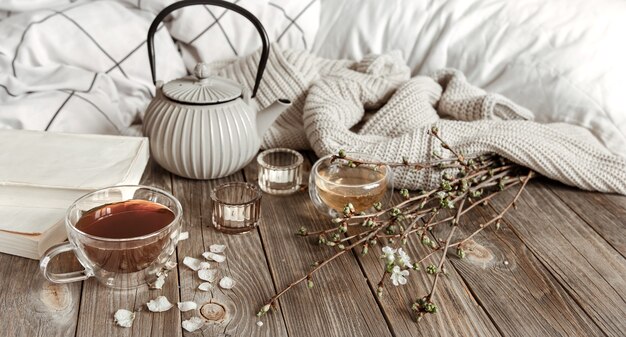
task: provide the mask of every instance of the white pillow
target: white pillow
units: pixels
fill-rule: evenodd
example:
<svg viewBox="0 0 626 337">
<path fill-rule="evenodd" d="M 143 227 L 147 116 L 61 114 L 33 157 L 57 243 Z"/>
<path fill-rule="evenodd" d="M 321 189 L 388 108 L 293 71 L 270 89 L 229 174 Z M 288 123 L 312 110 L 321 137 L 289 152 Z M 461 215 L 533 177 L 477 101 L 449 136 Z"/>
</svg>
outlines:
<svg viewBox="0 0 626 337">
<path fill-rule="evenodd" d="M 145 44 L 148 27 L 156 14 L 173 0 L 123 0 L 111 1 L 34 0 L 30 1 L 8 0 L 0 3 L 0 128 L 28 129 L 88 133 L 127 133 L 129 124 L 138 122 L 154 91 Z M 285 0 L 260 1 L 234 0 L 247 7 L 262 20 L 271 39 L 286 47 L 308 48 L 312 45 L 319 21 L 319 0 L 296 2 Z M 184 76 L 188 72 L 172 37 L 186 43 L 211 23 L 210 13 L 199 5 L 186 10 L 177 11 L 166 25 L 159 29 L 155 37 L 157 79 L 167 81 Z M 219 38 L 224 36 L 220 27 L 228 34 L 239 55 L 245 55 L 262 45 L 252 24 L 246 23 L 235 13 L 230 12 L 191 45 L 181 44 L 191 70 L 197 62 L 192 55 L 206 61 L 232 57 L 230 46 L 219 42 Z M 210 10 L 219 17 L 225 10 L 216 8 Z"/>
<path fill-rule="evenodd" d="M 68 5 L 59 0 L 60 5 L 49 8 L 12 13 L 9 17 L 0 20 L 0 128 L 18 128 L 64 132 L 105 133 L 118 134 L 135 121 L 150 100 L 154 89 L 151 79 L 145 42 L 147 29 L 152 20 L 152 14 L 118 1 L 82 1 Z M 161 29 L 155 36 L 155 41 L 163 67 L 159 69 L 158 76 L 165 81 L 185 76 L 186 70 L 175 45 L 165 29 Z M 42 5 L 55 1 L 37 1 Z"/>
<path fill-rule="evenodd" d="M 173 20 L 168 24 L 168 29 L 173 38 L 177 40 L 187 69 L 191 72 L 198 62 L 208 62 L 229 60 L 238 57 L 246 56 L 261 47 L 262 43 L 258 33 L 252 24 L 245 18 L 238 13 L 214 6 L 197 5 L 183 8 L 172 13 Z M 319 26 L 320 8 L 319 0 L 294 1 L 286 0 L 228 0 L 248 10 L 260 20 L 264 27 L 271 42 L 277 42 L 280 46 L 288 48 L 310 50 L 313 44 Z M 147 9 L 155 13 L 159 12 L 169 4 L 172 0 L 144 0 L 141 5 L 142 9 Z"/>
<path fill-rule="evenodd" d="M 379 53 L 395 49 L 401 50 L 415 74 L 427 74 L 439 68 L 450 67 L 463 71 L 471 83 L 489 91 L 501 93 L 533 111 L 538 122 L 566 122 L 586 127 L 614 153 L 626 156 L 626 44 L 623 37 L 626 32 L 626 2 L 619 0 L 529 0 L 525 1 L 487 0 L 468 1 L 464 0 L 405 1 L 399 0 L 322 0 L 321 24 L 313 51 L 321 57 L 358 59 L 368 53 Z"/>
</svg>

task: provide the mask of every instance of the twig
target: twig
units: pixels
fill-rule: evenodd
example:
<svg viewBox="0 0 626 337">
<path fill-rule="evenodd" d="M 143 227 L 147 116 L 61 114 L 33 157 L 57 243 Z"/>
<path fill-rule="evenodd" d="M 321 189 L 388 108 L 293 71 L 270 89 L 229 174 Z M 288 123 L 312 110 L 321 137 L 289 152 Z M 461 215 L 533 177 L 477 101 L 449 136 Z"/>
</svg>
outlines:
<svg viewBox="0 0 626 337">
<path fill-rule="evenodd" d="M 316 263 L 315 267 L 271 297 L 261 309 L 257 315 L 263 315 L 276 303 L 281 296 L 298 284 L 306 280 L 309 287 L 313 286 L 312 278 L 315 273 L 338 257 L 360 245 L 363 247 L 361 253 L 366 254 L 370 245 L 382 240 L 396 248 L 384 247 L 385 267 L 378 285 L 377 294 L 382 294 L 385 281 L 390 275 L 394 285 L 403 284 L 410 268 L 419 269 L 419 265 L 441 251 L 437 265 L 431 264 L 426 268 L 427 272 L 435 275 L 428 295 L 417 299 L 412 308 L 417 314 L 418 320 L 428 313 L 437 313 L 437 305 L 433 302 L 445 264 L 450 248 L 457 247 L 457 256 L 462 259 L 465 255 L 463 248 L 464 244 L 493 223 L 498 223 L 516 202 L 530 179 L 537 174 L 494 154 L 490 154 L 468 159 L 461 153 L 451 148 L 440 136 L 438 128 L 433 128 L 430 133 L 441 142 L 442 147 L 450 151 L 456 158 L 436 161 L 428 163 L 410 163 L 406 159 L 401 163 L 368 162 L 346 157 L 342 151 L 331 160 L 345 160 L 350 167 L 356 167 L 360 165 L 386 165 L 390 167 L 404 167 L 418 169 L 435 168 L 452 170 L 442 171 L 442 181 L 439 187 L 411 196 L 407 190 L 400 191 L 405 200 L 383 209 L 379 204 L 376 211 L 370 214 L 356 214 L 348 207 L 343 216 L 333 219 L 333 227 L 308 233 L 304 227 L 299 231 L 300 235 L 306 236 L 319 235 L 319 243 L 340 248 L 330 257 Z M 519 189 L 507 206 L 464 238 L 453 242 L 454 235 L 460 225 L 461 217 L 474 208 L 487 203 L 501 192 L 519 185 Z M 402 248 L 407 243 L 411 234 L 417 234 L 423 244 L 432 249 L 414 263 Z M 428 234 L 432 229 L 447 223 L 453 224 L 445 241 L 435 239 L 431 240 Z M 437 219 L 443 208 L 453 209 L 457 205 L 455 215 Z M 423 225 L 419 225 L 428 214 L 432 214 Z M 332 240 L 325 240 L 328 234 L 332 234 Z M 347 234 L 348 230 L 357 230 Z"/>
</svg>

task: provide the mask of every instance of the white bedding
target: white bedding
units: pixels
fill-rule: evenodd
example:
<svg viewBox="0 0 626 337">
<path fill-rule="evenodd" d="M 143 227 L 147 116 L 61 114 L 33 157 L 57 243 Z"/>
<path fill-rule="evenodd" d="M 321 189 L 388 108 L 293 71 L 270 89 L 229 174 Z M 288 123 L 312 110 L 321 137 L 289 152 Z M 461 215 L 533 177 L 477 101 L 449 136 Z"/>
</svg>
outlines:
<svg viewBox="0 0 626 337">
<path fill-rule="evenodd" d="M 50 0 L 0 1 L 0 128 L 8 128 L 106 134 L 135 133 L 128 127 L 138 123 L 154 92 L 145 43 L 148 28 L 157 13 L 173 0 L 110 0 L 88 1 Z M 194 6 L 174 12 L 155 36 L 157 80 L 169 80 L 185 76 L 198 60 L 209 62 L 244 55 L 257 49 L 261 44 L 255 28 L 235 12 L 227 12 L 217 7 Z M 234 0 L 240 5 L 248 9 L 262 21 L 271 40 L 284 47 L 304 48 L 312 46 L 319 21 L 319 0 L 297 2 L 286 0 Z"/>
<path fill-rule="evenodd" d="M 533 111 L 537 121 L 573 123 L 589 129 L 613 152 L 626 157 L 626 0 L 525 0 L 521 1 L 499 0 L 419 0 L 414 1 L 396 0 L 322 0 L 321 22 L 313 52 L 328 58 L 348 58 L 359 59 L 369 53 L 378 53 L 395 49 L 401 50 L 414 74 L 428 74 L 435 70 L 450 67 L 461 70 L 471 83 L 490 91 L 500 93 Z"/>
<path fill-rule="evenodd" d="M 237 0 L 261 18 L 272 40 L 286 47 L 309 48 L 322 57 L 359 59 L 369 52 L 379 53 L 394 49 L 400 49 L 415 74 L 426 74 L 446 66 L 462 70 L 472 84 L 503 94 L 534 112 L 536 120 L 546 122 L 562 121 L 586 127 L 613 152 L 626 157 L 626 47 L 623 36 L 626 31 L 626 2 L 619 0 L 531 0 L 519 1 L 497 0 L 415 0 Z M 154 90 L 149 73 L 145 43 L 147 29 L 155 13 L 172 0 L 112 0 L 90 1 L 50 0 L 0 1 L 0 128 L 19 128 L 57 131 L 116 134 L 125 132 L 130 125 L 138 122 Z M 156 35 L 157 77 L 166 80 L 182 76 L 200 59 L 208 61 L 245 55 L 259 46 L 255 32 L 232 15 L 225 15 L 216 25 L 214 17 L 222 16 L 222 9 L 180 11 Z M 207 28 L 207 33 L 195 38 Z"/>
</svg>

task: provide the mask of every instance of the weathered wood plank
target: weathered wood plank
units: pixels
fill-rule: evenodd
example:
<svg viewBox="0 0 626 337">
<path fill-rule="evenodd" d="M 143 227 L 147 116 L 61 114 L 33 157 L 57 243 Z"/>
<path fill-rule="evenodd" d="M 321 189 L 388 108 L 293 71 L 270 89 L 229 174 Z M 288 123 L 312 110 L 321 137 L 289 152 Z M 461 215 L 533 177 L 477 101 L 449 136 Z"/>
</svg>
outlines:
<svg viewBox="0 0 626 337">
<path fill-rule="evenodd" d="M 203 182 L 174 177 L 174 194 L 181 202 L 185 211 L 183 219 L 183 230 L 189 231 L 190 237 L 178 247 L 179 271 L 181 286 L 181 300 L 186 301 L 195 301 L 201 310 L 204 305 L 204 311 L 193 311 L 182 313 L 183 319 L 188 319 L 192 316 L 200 316 L 200 312 L 205 313 L 205 318 L 209 318 L 209 324 L 201 331 L 201 335 L 209 337 L 220 336 L 287 336 L 287 330 L 281 315 L 264 316 L 262 328 L 256 325 L 258 319 L 255 315 L 261 302 L 273 293 L 274 288 L 267 265 L 258 231 L 256 230 L 240 235 L 229 235 L 218 232 L 211 226 L 211 208 L 210 193 L 213 187 L 228 181 L 244 180 L 241 172 L 222 179 Z M 230 290 L 221 289 L 216 281 L 213 291 L 205 292 L 196 289 L 201 282 L 196 273 L 182 264 L 182 260 L 187 256 L 203 259 L 201 254 L 209 249 L 210 244 L 226 244 L 226 261 L 220 264 L 212 263 L 219 271 L 217 281 L 223 276 L 229 276 L 235 280 L 235 287 Z M 185 336 L 197 336 L 198 334 L 185 332 Z"/>
<path fill-rule="evenodd" d="M 423 262 L 422 271 L 411 271 L 407 284 L 402 286 L 394 287 L 389 278 L 385 281 L 384 292 L 379 301 L 392 330 L 395 336 L 500 336 L 500 334 L 483 309 L 475 300 L 459 275 L 449 264 L 444 265 L 450 274 L 439 283 L 439 288 L 435 299 L 440 311 L 434 315 L 427 315 L 418 323 L 414 322 L 415 318 L 410 309 L 411 304 L 419 297 L 427 294 L 433 278 L 425 272 L 424 267 L 431 263 L 435 264 L 439 262 L 440 255 L 435 255 Z M 367 255 L 363 256 L 357 255 L 374 293 L 384 272 L 384 262 L 379 258 L 382 254 L 381 247 L 386 244 L 382 242 L 378 247 L 372 247 Z M 412 257 L 416 258 L 427 255 L 430 251 L 420 243 L 419 237 L 411 236 L 403 249 Z M 399 197 L 395 195 L 394 200 L 399 202 Z M 355 253 L 359 253 L 361 249 L 357 249 Z"/>
<path fill-rule="evenodd" d="M 435 301 L 439 308 L 439 312 L 434 315 L 427 315 L 419 323 L 415 322 L 415 318 L 410 309 L 412 303 L 418 298 L 427 294 L 433 278 L 424 271 L 424 267 L 430 263 L 437 264 L 440 255 L 435 255 L 425 262 L 421 271 L 412 271 L 406 285 L 394 287 L 390 280 L 386 279 L 383 296 L 379 300 L 392 330 L 395 336 L 500 336 L 500 334 L 483 309 L 475 300 L 454 268 L 447 264 L 448 276 L 440 282 Z M 368 278 L 372 291 L 375 291 L 384 271 L 384 264 L 379 258 L 382 254 L 380 247 L 375 247 L 365 256 L 360 257 L 361 264 Z M 426 256 L 429 251 L 414 237 L 410 237 L 404 248 L 411 257 Z"/>
<path fill-rule="evenodd" d="M 75 335 L 88 337 L 107 336 L 160 336 L 169 337 L 182 336 L 181 323 L 181 316 L 179 310 L 175 307 L 166 312 L 154 313 L 148 311 L 145 305 L 148 301 L 162 295 L 167 297 L 173 303 L 179 302 L 178 279 L 175 272 L 171 272 L 162 290 L 150 290 L 145 286 L 132 290 L 112 290 L 101 285 L 94 279 L 90 279 L 84 282 L 77 330 Z M 142 178 L 142 184 L 158 187 L 171 192 L 171 181 L 170 174 L 151 161 L 148 166 Z M 138 311 L 132 328 L 123 328 L 114 324 L 113 315 L 115 311 L 121 308 Z"/>
<path fill-rule="evenodd" d="M 441 312 L 436 315 L 427 317 L 418 324 L 411 315 L 410 305 L 420 295 L 425 295 L 431 281 L 430 276 L 422 272 L 413 272 L 408 283 L 401 287 L 395 287 L 387 281 L 383 298 L 377 300 L 383 312 L 389 326 L 395 336 L 416 336 L 420 335 L 437 336 L 468 336 L 472 335 L 491 336 L 496 336 L 500 335 L 483 310 L 476 302 L 455 271 L 448 266 L 451 273 L 449 279 L 452 284 L 446 285 L 438 295 L 446 305 L 440 305 Z M 378 258 L 381 254 L 380 246 L 371 248 L 369 255 L 361 256 L 358 249 L 354 252 L 367 279 L 372 292 L 375 293 L 379 282 L 384 271 L 382 261 Z M 427 252 L 425 248 L 416 238 L 410 238 L 406 248 L 408 253 L 412 256 L 424 256 Z M 316 160 L 315 154 L 307 153 L 310 162 Z"/>
<path fill-rule="evenodd" d="M 626 298 L 626 260 L 575 213 L 543 185 L 535 183 L 528 186 L 518 201 L 518 209 L 509 211 L 504 219 L 515 233 L 544 266 L 548 269 L 559 283 L 606 335 L 615 336 L 626 336 Z M 497 211 L 506 206 L 506 200 L 512 196 L 513 191 L 507 191 L 504 198 L 496 198 L 492 205 Z M 596 213 L 603 214 L 603 209 L 596 209 Z"/>
<path fill-rule="evenodd" d="M 0 334 L 8 336 L 22 336 L 26 337 L 41 336 L 73 336 L 76 328 L 76 320 L 78 316 L 81 292 L 81 282 L 66 284 L 54 284 L 46 281 L 39 271 L 38 261 L 0 253 L 0 310 L 2 314 L 0 321 Z M 58 272 L 67 272 L 77 270 L 82 268 L 76 259 L 69 253 L 64 253 L 53 260 L 53 265 L 60 265 L 59 269 L 52 270 Z"/>
<path fill-rule="evenodd" d="M 505 224 L 499 231 L 492 227 L 484 230 L 474 237 L 474 243 L 468 247 L 465 259 L 461 260 L 455 256 L 455 250 L 449 251 L 449 260 L 461 276 L 503 335 L 508 336 L 600 336 L 602 333 L 522 242 Z M 480 224 L 488 221 L 497 214 L 489 207 L 477 207 L 462 218 L 455 237 L 453 241 L 461 240 L 478 228 Z M 439 237 L 446 237 L 450 227 L 436 229 L 433 233 Z M 519 209 L 523 212 L 533 212 L 531 208 Z"/>
<path fill-rule="evenodd" d="M 626 196 L 604 194 L 595 192 L 584 191 L 553 182 L 546 182 L 545 184 L 560 200 L 566 204 L 580 217 L 588 224 L 615 249 L 623 256 L 626 257 L 626 235 L 624 234 L 626 229 Z"/>
<path fill-rule="evenodd" d="M 314 336 L 390 336 L 391 332 L 377 303 L 357 262 L 351 254 L 346 254 L 322 269 L 314 277 L 315 288 L 307 289 L 306 284 L 300 284 L 279 299 L 279 311 L 272 311 L 265 316 L 283 315 L 290 335 L 299 337 Z M 304 238 L 293 235 L 300 226 L 305 226 L 311 230 L 323 229 L 330 220 L 319 214 L 309 200 L 308 192 L 299 192 L 289 196 L 273 196 L 265 193 L 262 201 L 263 221 L 260 230 L 274 280 L 278 288 L 281 289 L 311 269 L 311 263 L 330 256 L 333 252 L 325 248 L 321 248 Z M 244 170 L 248 181 L 256 181 L 256 170 L 254 162 Z M 310 162 L 305 159 L 305 171 L 310 170 Z"/>
</svg>

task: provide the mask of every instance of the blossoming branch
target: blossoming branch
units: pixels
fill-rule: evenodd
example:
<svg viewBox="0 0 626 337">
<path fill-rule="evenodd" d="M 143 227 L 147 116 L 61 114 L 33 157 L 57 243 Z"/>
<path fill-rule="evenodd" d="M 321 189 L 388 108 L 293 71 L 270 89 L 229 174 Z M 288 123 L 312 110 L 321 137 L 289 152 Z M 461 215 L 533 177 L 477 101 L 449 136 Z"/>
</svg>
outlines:
<svg viewBox="0 0 626 337">
<path fill-rule="evenodd" d="M 263 305 L 256 315 L 261 316 L 277 305 L 277 299 L 298 284 L 305 281 L 309 289 L 314 286 L 313 277 L 316 272 L 338 257 L 354 250 L 363 255 L 368 254 L 370 247 L 382 245 L 380 256 L 384 270 L 376 289 L 377 297 L 383 295 L 385 285 L 401 286 L 407 284 L 410 273 L 425 272 L 432 277 L 430 291 L 416 298 L 410 307 L 418 321 L 428 314 L 433 314 L 440 310 L 435 298 L 441 275 L 445 273 L 444 265 L 450 249 L 454 249 L 457 258 L 465 258 L 468 245 L 477 234 L 489 227 L 499 228 L 502 217 L 513 206 L 528 182 L 536 173 L 495 154 L 489 154 L 467 159 L 462 153 L 453 149 L 440 137 L 438 127 L 433 127 L 429 133 L 440 142 L 442 149 L 452 154 L 452 159 L 445 159 L 438 153 L 433 154 L 441 160 L 429 163 L 411 163 L 405 159 L 400 163 L 369 162 L 347 157 L 345 151 L 341 151 L 331 159 L 343 161 L 347 166 L 355 168 L 361 165 L 387 165 L 391 167 L 405 167 L 417 170 L 436 168 L 442 172 L 440 185 L 434 189 L 412 193 L 405 189 L 399 191 L 402 200 L 385 209 L 379 202 L 374 204 L 372 213 L 356 213 L 352 204 L 345 205 L 342 216 L 332 219 L 332 226 L 324 230 L 309 232 L 304 226 L 298 230 L 298 235 L 316 238 L 318 244 L 335 250 L 335 254 L 324 260 L 316 261 L 310 271 L 278 292 Z M 474 228 L 464 238 L 454 240 L 457 228 L 470 226 L 462 222 L 462 217 L 475 207 L 486 204 L 501 192 L 517 186 L 518 190 L 505 208 L 487 221 Z M 408 244 L 410 235 L 417 237 L 419 243 L 428 248 L 428 254 L 411 257 L 403 247 Z M 446 239 L 439 239 L 433 234 L 434 228 L 447 230 Z"/>
</svg>

